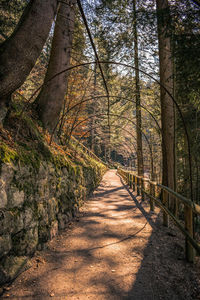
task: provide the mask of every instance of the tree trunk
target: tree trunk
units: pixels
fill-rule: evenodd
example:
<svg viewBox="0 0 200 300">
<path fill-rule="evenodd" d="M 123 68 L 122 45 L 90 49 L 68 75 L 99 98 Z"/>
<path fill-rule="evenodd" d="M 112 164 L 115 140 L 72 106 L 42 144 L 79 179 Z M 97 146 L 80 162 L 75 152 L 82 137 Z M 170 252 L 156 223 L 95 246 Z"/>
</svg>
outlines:
<svg viewBox="0 0 200 300">
<path fill-rule="evenodd" d="M 0 123 L 4 119 L 7 108 L 10 102 L 12 92 L 13 92 L 22 85 L 26 78 L 29 74 L 42 50 L 49 33 L 56 12 L 57 4 L 57 0 L 31 0 L 28 4 L 14 32 L 0 47 L 0 88 Z"/>
<path fill-rule="evenodd" d="M 54 33 L 49 63 L 47 71 L 44 82 L 44 85 L 36 101 L 37 108 L 39 116 L 45 128 L 52 132 L 59 121 L 59 117 L 63 106 L 64 101 L 64 97 L 67 90 L 67 84 L 68 72 L 65 72 L 57 76 L 51 80 L 52 77 L 63 70 L 67 69 L 70 65 L 70 61 L 73 35 L 75 15 L 74 8 L 75 0 L 65 0 L 66 3 L 62 2 L 60 4 L 56 20 Z"/>
<path fill-rule="evenodd" d="M 90 125 L 90 135 L 89 139 L 90 143 L 90 148 L 94 153 L 95 149 L 95 143 L 94 145 L 95 137 L 95 131 L 94 127 L 95 123 L 96 116 L 95 118 L 96 110 L 96 106 L 95 99 L 94 99 L 90 105 L 89 106 L 89 115 L 92 115 L 92 117 L 89 123 Z M 93 96 L 95 97 L 96 93 L 96 78 L 97 74 L 96 69 L 97 65 L 95 63 L 94 68 L 94 80 L 93 85 L 94 83 L 93 90 Z"/>
<path fill-rule="evenodd" d="M 162 183 L 174 190 L 174 177 L 175 173 L 174 164 L 175 157 L 174 134 L 174 107 L 173 102 L 170 96 L 166 93 L 165 89 L 161 86 L 160 90 L 161 112 L 162 134 L 162 142 L 163 164 Z M 170 17 L 168 1 L 166 0 L 156 0 L 157 8 L 157 13 L 158 33 L 159 49 L 160 71 L 160 81 L 163 86 L 173 95 L 173 65 L 171 49 L 171 44 L 169 31 L 170 21 Z"/>
<path fill-rule="evenodd" d="M 140 96 L 140 85 L 139 72 L 138 68 L 139 68 L 138 48 L 138 44 L 137 25 L 136 2 L 136 1 L 137 0 L 133 0 L 133 14 L 134 18 L 133 23 L 134 37 L 134 53 L 135 69 L 136 67 L 135 74 L 135 81 L 136 101 L 136 128 L 137 151 L 137 158 L 138 162 L 137 167 L 139 176 L 143 176 L 144 171 L 143 158 L 142 138 L 142 134 L 141 130 L 142 124 L 141 115 Z"/>
</svg>

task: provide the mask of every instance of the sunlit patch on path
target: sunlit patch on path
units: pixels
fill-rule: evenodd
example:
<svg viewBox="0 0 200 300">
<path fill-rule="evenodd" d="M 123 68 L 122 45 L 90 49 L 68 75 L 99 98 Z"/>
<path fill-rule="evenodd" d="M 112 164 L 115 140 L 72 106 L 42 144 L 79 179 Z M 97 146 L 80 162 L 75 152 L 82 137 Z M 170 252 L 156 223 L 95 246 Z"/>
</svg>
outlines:
<svg viewBox="0 0 200 300">
<path fill-rule="evenodd" d="M 68 229 L 48 244 L 48 248 L 37 254 L 32 260 L 33 264 L 32 268 L 20 275 L 3 297 L 17 299 L 82 299 L 108 300 L 127 299 L 145 300 L 152 299 L 192 299 L 192 288 L 189 280 L 184 274 L 191 272 L 191 267 L 184 262 L 178 238 L 169 235 L 169 229 L 163 228 L 159 221 L 158 212 L 150 215 L 148 202 L 141 202 L 140 198 L 131 195 L 120 179 L 115 170 L 109 170 L 105 175 L 101 184 L 84 206 L 77 221 L 72 223 Z"/>
</svg>

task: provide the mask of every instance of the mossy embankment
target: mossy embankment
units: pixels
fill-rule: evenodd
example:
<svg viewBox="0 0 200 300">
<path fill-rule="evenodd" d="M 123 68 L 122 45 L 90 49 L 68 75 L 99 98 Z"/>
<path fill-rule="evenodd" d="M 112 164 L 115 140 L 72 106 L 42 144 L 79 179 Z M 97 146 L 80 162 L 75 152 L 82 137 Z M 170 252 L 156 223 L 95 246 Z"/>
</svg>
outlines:
<svg viewBox="0 0 200 300">
<path fill-rule="evenodd" d="M 10 281 L 25 267 L 29 257 L 34 254 L 35 251 L 44 247 L 45 243 L 56 235 L 60 229 L 64 229 L 76 214 L 88 194 L 97 186 L 106 170 L 106 166 L 99 161 L 87 154 L 83 147 L 79 146 L 77 147 L 75 142 L 69 144 L 68 147 L 59 145 L 53 141 L 49 147 L 49 134 L 43 131 L 36 121 L 28 114 L 21 114 L 14 108 L 7 121 L 7 125 L 0 130 L 0 284 Z"/>
</svg>

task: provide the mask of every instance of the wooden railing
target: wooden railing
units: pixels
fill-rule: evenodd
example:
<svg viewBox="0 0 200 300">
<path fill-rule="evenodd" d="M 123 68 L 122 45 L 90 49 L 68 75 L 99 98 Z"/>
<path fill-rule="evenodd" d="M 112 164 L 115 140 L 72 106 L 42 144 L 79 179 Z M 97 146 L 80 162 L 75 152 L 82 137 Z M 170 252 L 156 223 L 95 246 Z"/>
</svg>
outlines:
<svg viewBox="0 0 200 300">
<path fill-rule="evenodd" d="M 137 195 L 141 195 L 143 201 L 146 198 L 150 200 L 150 210 L 154 212 L 155 202 L 163 211 L 163 225 L 169 227 L 169 218 L 171 218 L 175 224 L 183 234 L 185 237 L 185 249 L 186 259 L 190 262 L 194 262 L 195 254 L 195 250 L 198 255 L 200 255 L 200 244 L 194 239 L 193 228 L 193 213 L 200 215 L 200 206 L 196 204 L 190 200 L 179 194 L 167 187 L 137 175 L 132 172 L 129 172 L 118 168 L 118 174 L 123 178 L 130 188 L 136 191 Z M 172 197 L 180 202 L 184 205 L 184 226 L 182 223 L 169 209 L 169 197 Z"/>
<path fill-rule="evenodd" d="M 71 143 L 73 143 L 77 149 L 79 147 L 81 150 L 82 148 L 82 151 L 92 158 L 107 166 L 108 167 L 107 163 L 103 162 L 93 151 L 89 149 L 80 142 L 76 141 L 78 140 L 72 136 L 71 137 Z"/>
</svg>

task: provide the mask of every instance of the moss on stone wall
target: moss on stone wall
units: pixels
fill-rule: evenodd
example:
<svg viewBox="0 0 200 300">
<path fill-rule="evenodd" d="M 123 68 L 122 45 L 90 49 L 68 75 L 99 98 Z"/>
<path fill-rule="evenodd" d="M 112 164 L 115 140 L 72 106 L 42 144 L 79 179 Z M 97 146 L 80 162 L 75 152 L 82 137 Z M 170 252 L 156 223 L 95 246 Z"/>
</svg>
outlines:
<svg viewBox="0 0 200 300">
<path fill-rule="evenodd" d="M 18 156 L 16 151 L 8 146 L 8 145 L 3 142 L 1 142 L 0 145 L 0 164 L 6 163 L 10 163 L 11 161 L 14 162 L 17 160 Z"/>
<path fill-rule="evenodd" d="M 76 214 L 89 193 L 97 186 L 106 170 L 106 166 L 92 158 L 82 150 L 79 152 L 72 147 L 68 149 L 54 143 L 49 147 L 45 136 L 36 123 L 35 123 L 26 115 L 19 119 L 19 113 L 13 112 L 10 117 L 11 133 L 14 125 L 18 120 L 21 126 L 19 133 L 18 139 L 7 142 L 5 139 L 0 141 L 0 248 L 0 285 L 15 278 L 28 259 L 28 257 L 34 253 L 36 249 L 42 249 L 47 241 L 55 236 L 59 229 L 64 229 Z"/>
</svg>

